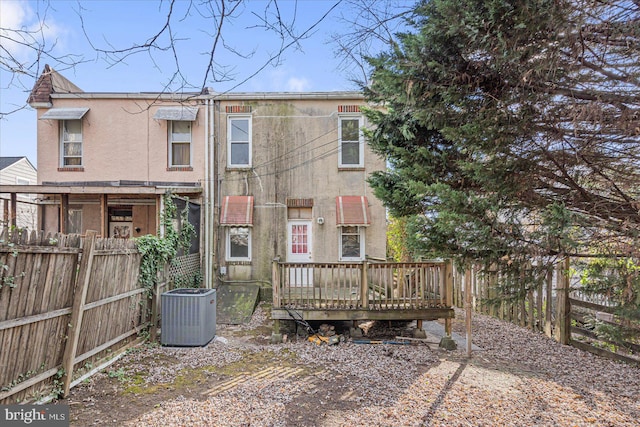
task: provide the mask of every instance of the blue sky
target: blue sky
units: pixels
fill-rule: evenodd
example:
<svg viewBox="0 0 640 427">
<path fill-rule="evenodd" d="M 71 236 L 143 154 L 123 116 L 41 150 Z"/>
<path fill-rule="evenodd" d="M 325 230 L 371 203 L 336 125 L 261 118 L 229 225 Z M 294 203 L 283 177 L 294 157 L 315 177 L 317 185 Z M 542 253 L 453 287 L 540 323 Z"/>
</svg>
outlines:
<svg viewBox="0 0 640 427">
<path fill-rule="evenodd" d="M 130 56 L 118 63 L 109 62 L 94 49 L 122 49 L 147 40 L 161 29 L 167 19 L 169 1 L 149 0 L 34 1 L 0 0 L 0 27 L 33 29 L 43 22 L 42 40 L 51 51 L 51 57 L 39 59 L 38 74 L 47 63 L 86 92 L 154 92 L 163 90 L 178 67 L 186 81 L 193 86 L 187 91 L 197 91 L 203 85 L 215 22 L 202 16 L 207 10 L 187 9 L 191 2 L 180 0 L 175 5 L 171 29 L 176 40 L 176 54 L 170 51 L 145 52 Z M 220 47 L 216 53 L 217 71 L 228 70 L 233 80 L 226 82 L 207 80 L 205 85 L 217 91 L 325 91 L 358 89 L 351 79 L 355 76 L 338 68 L 340 61 L 335 54 L 336 45 L 329 42 L 332 34 L 342 27 L 341 14 L 348 13 L 348 2 L 343 2 L 333 9 L 338 0 L 280 0 L 278 4 L 281 15 L 288 21 L 295 16 L 295 28 L 302 33 L 329 11 L 327 18 L 308 33 L 309 37 L 287 48 L 277 64 L 273 61 L 254 77 L 234 88 L 267 63 L 271 55 L 279 51 L 282 42 L 275 34 L 259 24 L 264 15 L 265 5 L 272 4 L 265 0 L 249 0 L 237 10 L 233 19 L 224 23 L 222 32 L 226 49 Z M 30 108 L 22 108 L 34 83 L 33 76 L 19 76 L 0 70 L 0 156 L 27 156 L 36 167 L 36 112 Z M 26 63 L 36 60 L 34 51 L 5 43 L 15 57 Z M 61 57 L 77 64 L 71 68 L 57 60 Z M 168 36 L 158 39 L 162 46 L 168 46 Z M 177 91 L 181 85 L 176 82 L 168 87 Z"/>
</svg>

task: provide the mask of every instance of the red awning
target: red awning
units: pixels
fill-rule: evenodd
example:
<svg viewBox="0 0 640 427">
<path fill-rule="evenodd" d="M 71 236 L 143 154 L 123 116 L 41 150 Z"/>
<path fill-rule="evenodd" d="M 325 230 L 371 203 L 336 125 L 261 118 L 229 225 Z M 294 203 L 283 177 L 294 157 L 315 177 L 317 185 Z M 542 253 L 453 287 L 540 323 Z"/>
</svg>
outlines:
<svg viewBox="0 0 640 427">
<path fill-rule="evenodd" d="M 251 226 L 253 223 L 253 196 L 225 196 L 223 200 L 220 221 L 220 225 L 233 226 Z"/>
<path fill-rule="evenodd" d="M 336 204 L 337 226 L 367 226 L 371 224 L 371 218 L 369 210 L 367 198 L 364 196 L 338 196 L 336 199 Z"/>
</svg>

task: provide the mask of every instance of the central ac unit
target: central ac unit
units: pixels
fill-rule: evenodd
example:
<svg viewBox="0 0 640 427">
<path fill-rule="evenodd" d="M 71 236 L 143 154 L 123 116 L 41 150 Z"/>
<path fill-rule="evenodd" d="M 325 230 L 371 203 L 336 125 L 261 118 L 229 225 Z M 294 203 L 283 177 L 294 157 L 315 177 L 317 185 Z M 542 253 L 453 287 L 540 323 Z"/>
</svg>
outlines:
<svg viewBox="0 0 640 427">
<path fill-rule="evenodd" d="M 207 344 L 216 336 L 216 289 L 205 289 L 181 288 L 166 292 L 161 295 L 161 344 L 168 346 L 203 346 Z"/>
</svg>

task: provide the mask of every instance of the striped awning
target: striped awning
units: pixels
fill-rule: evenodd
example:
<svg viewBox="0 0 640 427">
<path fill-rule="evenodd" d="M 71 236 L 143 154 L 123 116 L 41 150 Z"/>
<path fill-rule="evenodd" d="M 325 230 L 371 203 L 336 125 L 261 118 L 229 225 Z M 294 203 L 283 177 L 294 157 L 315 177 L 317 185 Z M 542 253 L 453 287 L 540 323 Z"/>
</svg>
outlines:
<svg viewBox="0 0 640 427">
<path fill-rule="evenodd" d="M 81 108 L 52 108 L 40 116 L 39 120 L 77 120 L 82 118 L 90 109 L 82 106 Z"/>
<path fill-rule="evenodd" d="M 195 121 L 198 111 L 198 107 L 178 106 L 172 107 L 163 107 L 159 108 L 155 113 L 153 118 L 157 120 L 186 121 Z"/>
<path fill-rule="evenodd" d="M 253 222 L 253 204 L 254 200 L 253 196 L 225 196 L 223 200 L 220 221 L 220 225 L 229 226 L 252 226 Z"/>
<path fill-rule="evenodd" d="M 367 198 L 364 196 L 336 196 L 336 204 L 337 226 L 367 226 L 371 224 L 371 218 Z"/>
</svg>

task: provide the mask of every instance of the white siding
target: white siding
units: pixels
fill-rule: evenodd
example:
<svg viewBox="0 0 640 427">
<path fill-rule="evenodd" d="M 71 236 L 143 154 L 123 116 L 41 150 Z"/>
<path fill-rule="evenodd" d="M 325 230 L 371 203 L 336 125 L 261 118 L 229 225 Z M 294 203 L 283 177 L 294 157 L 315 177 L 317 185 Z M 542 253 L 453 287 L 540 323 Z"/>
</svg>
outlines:
<svg viewBox="0 0 640 427">
<path fill-rule="evenodd" d="M 21 184 L 22 180 L 28 180 L 30 185 L 37 185 L 37 171 L 26 158 L 23 158 L 1 170 L 0 171 L 0 186 Z M 33 230 L 37 228 L 37 208 L 35 201 L 37 195 L 33 194 L 17 194 L 18 201 L 16 209 L 17 216 L 16 225 L 22 228 L 26 228 Z M 0 222 L 4 227 L 6 219 L 4 215 L 5 211 L 5 205 L 8 206 L 9 194 L 4 193 L 0 195 Z M 21 182 L 17 182 L 20 178 Z"/>
</svg>

